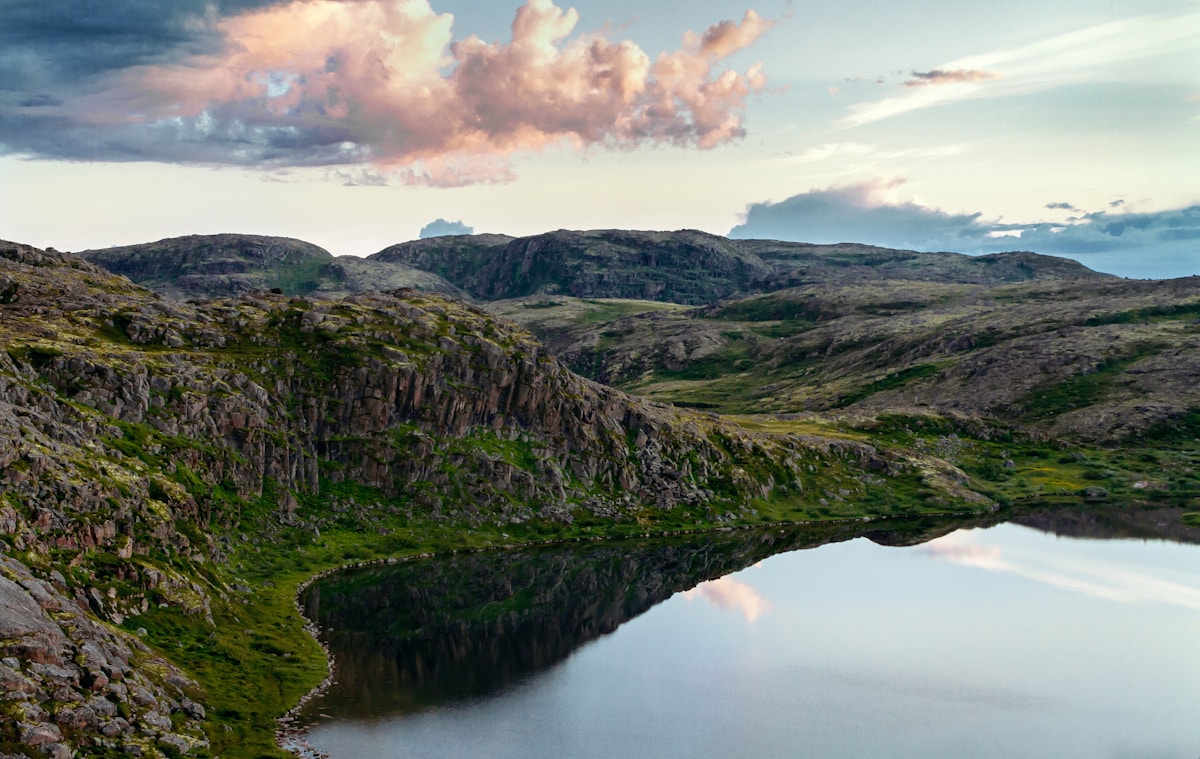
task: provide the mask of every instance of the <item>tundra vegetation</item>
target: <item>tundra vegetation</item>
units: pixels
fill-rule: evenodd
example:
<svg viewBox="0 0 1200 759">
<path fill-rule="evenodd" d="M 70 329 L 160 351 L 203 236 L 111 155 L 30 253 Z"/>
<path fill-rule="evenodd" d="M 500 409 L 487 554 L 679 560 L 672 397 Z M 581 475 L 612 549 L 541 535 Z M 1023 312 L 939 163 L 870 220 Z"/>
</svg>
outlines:
<svg viewBox="0 0 1200 759">
<path fill-rule="evenodd" d="M 1194 526 L 1200 462 L 1200 282 L 1129 282 L 1024 252 L 985 257 L 730 240 L 694 233 L 593 232 L 520 239 L 483 235 L 419 241 L 346 265 L 312 245 L 275 238 L 188 238 L 76 256 L 0 242 L 0 688 L 0 756 L 276 756 L 276 720 L 325 676 L 326 659 L 294 606 L 297 589 L 312 576 L 346 565 L 494 547 L 813 523 L 825 526 L 940 516 L 979 521 L 1034 506 L 1113 502 L 1174 510 Z M 114 271 L 163 290 L 153 293 Z"/>
</svg>

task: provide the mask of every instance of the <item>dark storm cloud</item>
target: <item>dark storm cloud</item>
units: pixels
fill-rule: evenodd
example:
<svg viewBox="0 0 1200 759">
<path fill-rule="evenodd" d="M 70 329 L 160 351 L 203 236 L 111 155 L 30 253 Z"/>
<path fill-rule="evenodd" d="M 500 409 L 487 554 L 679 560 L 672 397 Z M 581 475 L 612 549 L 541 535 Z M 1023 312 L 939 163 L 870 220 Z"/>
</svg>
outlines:
<svg viewBox="0 0 1200 759">
<path fill-rule="evenodd" d="M 1114 212 L 1109 210 L 1080 214 L 1073 223 L 989 223 L 982 220 L 982 214 L 951 214 L 911 203 L 893 204 L 878 201 L 880 187 L 868 184 L 807 192 L 777 203 L 756 203 L 747 209 L 745 222 L 731 230 L 730 237 L 776 239 L 818 243 L 853 242 L 924 251 L 952 251 L 975 254 L 1022 250 L 1074 258 L 1095 269 L 1132 277 L 1162 278 L 1200 274 L 1200 205 L 1151 213 Z M 1051 203 L 1048 207 L 1058 209 L 1070 204 Z"/>
</svg>

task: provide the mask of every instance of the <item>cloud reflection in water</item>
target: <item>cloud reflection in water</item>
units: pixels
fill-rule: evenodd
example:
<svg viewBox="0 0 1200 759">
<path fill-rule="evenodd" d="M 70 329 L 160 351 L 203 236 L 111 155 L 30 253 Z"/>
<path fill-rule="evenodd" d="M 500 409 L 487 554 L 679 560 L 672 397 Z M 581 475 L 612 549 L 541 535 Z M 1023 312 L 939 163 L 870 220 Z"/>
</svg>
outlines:
<svg viewBox="0 0 1200 759">
<path fill-rule="evenodd" d="M 917 549 L 918 553 L 965 566 L 1013 575 L 1052 587 L 1121 603 L 1159 603 L 1200 611 L 1200 576 L 1190 576 L 1157 567 L 1129 565 L 1066 553 L 1026 552 L 1003 556 L 1000 548 L 979 543 L 968 532 L 957 532 L 932 541 Z"/>
<path fill-rule="evenodd" d="M 771 610 L 771 604 L 753 588 L 726 575 L 716 580 L 704 582 L 683 593 L 683 597 L 690 601 L 696 598 L 700 598 L 720 609 L 740 612 L 747 622 L 752 623 L 764 613 Z"/>
</svg>

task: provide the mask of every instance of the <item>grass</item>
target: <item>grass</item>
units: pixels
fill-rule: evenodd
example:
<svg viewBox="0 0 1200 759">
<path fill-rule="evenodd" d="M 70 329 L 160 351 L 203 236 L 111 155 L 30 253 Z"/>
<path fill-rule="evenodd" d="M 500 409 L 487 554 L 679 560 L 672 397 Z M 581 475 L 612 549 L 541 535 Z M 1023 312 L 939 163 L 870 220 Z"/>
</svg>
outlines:
<svg viewBox="0 0 1200 759">
<path fill-rule="evenodd" d="M 842 408 L 858 402 L 880 392 L 902 388 L 914 382 L 937 374 L 944 366 L 939 363 L 924 363 L 915 365 L 890 373 L 884 377 L 861 386 L 841 396 L 835 405 L 835 408 Z"/>
<path fill-rule="evenodd" d="M 314 291 L 320 286 L 323 272 L 329 265 L 329 261 L 318 258 L 304 260 L 297 264 L 280 268 L 272 272 L 268 286 L 279 288 L 286 295 L 305 295 Z"/>
<path fill-rule="evenodd" d="M 1053 418 L 1074 409 L 1093 405 L 1101 401 L 1111 392 L 1115 382 L 1123 376 L 1125 369 L 1161 348 L 1160 343 L 1144 342 L 1132 347 L 1132 352 L 1108 357 L 1089 373 L 1076 375 L 1050 386 L 1042 388 L 1026 399 L 1024 417 L 1034 420 L 1044 420 Z"/>
</svg>

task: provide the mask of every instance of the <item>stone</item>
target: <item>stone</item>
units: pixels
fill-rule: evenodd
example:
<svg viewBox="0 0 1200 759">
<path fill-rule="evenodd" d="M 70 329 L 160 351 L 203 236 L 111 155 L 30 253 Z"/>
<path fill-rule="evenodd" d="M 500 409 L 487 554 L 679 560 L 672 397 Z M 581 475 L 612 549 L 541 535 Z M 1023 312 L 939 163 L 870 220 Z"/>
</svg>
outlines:
<svg viewBox="0 0 1200 759">
<path fill-rule="evenodd" d="M 36 724 L 23 724 L 19 726 L 19 741 L 27 746 L 36 747 L 61 741 L 63 737 L 61 731 L 56 725 L 49 723 L 40 723 Z"/>
</svg>

